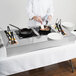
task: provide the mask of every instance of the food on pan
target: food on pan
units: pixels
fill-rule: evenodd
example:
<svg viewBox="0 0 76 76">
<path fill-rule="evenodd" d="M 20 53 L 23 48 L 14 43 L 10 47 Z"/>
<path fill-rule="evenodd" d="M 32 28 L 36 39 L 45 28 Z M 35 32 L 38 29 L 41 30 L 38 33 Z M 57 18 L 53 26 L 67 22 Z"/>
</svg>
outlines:
<svg viewBox="0 0 76 76">
<path fill-rule="evenodd" d="M 41 31 L 49 31 L 51 29 L 47 26 L 44 26 L 44 29 L 40 28 Z"/>
</svg>

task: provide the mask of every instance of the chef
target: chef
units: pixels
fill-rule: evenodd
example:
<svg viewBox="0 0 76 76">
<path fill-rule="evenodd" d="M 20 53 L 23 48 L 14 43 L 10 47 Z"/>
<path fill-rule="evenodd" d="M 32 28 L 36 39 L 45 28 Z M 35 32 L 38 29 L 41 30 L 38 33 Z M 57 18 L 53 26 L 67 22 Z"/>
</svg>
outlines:
<svg viewBox="0 0 76 76">
<path fill-rule="evenodd" d="M 29 25 L 30 27 L 35 26 L 45 25 L 47 20 L 48 22 L 49 20 L 49 24 L 50 23 L 53 16 L 54 9 L 53 8 L 53 4 L 52 0 L 28 0 L 27 7 L 27 12 L 29 20 L 30 25 L 29 23 Z"/>
</svg>

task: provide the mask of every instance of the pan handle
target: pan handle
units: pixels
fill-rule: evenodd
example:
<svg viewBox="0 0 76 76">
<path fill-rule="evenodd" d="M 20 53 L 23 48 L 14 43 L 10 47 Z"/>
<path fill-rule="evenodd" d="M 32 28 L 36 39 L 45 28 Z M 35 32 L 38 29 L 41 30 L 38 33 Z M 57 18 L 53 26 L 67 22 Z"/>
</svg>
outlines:
<svg viewBox="0 0 76 76">
<path fill-rule="evenodd" d="M 33 28 L 31 28 L 34 33 L 38 36 L 40 36 L 40 34 Z"/>
<path fill-rule="evenodd" d="M 22 30 L 20 28 L 14 25 L 10 24 L 9 25 L 18 29 L 18 30 Z"/>
</svg>

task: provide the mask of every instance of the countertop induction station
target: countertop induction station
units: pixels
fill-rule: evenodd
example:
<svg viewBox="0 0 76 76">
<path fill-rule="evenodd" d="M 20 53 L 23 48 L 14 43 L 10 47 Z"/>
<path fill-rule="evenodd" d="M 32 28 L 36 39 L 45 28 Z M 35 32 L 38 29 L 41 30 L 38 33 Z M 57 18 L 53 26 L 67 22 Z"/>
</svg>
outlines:
<svg viewBox="0 0 76 76">
<path fill-rule="evenodd" d="M 63 39 L 57 40 L 53 40 L 48 38 L 47 35 L 49 33 L 45 34 L 41 34 L 41 33 L 38 28 L 35 28 L 35 29 L 39 34 L 39 36 L 36 35 L 36 33 L 32 32 L 32 35 L 29 37 L 24 38 L 23 36 L 23 38 L 19 36 L 18 30 L 13 30 L 14 34 L 15 37 L 18 42 L 17 44 L 10 44 L 8 43 L 8 39 L 4 31 L 1 31 L 2 39 L 3 37 L 4 45 L 6 46 L 7 52 L 7 56 L 9 57 L 10 56 L 17 55 L 30 52 L 37 51 L 43 49 L 51 48 L 60 46 L 69 44 L 70 43 L 75 42 L 76 38 L 76 36 L 69 32 L 65 29 L 64 30 L 66 34 L 66 35 L 63 36 Z M 55 31 L 51 29 L 52 30 L 48 33 L 56 32 Z"/>
</svg>

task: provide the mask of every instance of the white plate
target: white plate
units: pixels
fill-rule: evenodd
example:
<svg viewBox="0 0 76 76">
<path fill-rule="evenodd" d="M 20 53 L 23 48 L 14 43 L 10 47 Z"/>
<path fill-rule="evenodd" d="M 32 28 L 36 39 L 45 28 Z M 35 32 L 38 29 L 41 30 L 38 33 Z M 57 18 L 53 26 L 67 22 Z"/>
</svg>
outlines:
<svg viewBox="0 0 76 76">
<path fill-rule="evenodd" d="M 75 27 L 75 24 L 71 22 L 63 22 L 62 25 L 67 29 L 70 31 L 73 31 Z"/>
<path fill-rule="evenodd" d="M 50 33 L 46 36 L 50 39 L 55 40 L 59 40 L 63 38 L 63 35 L 60 33 Z"/>
</svg>

